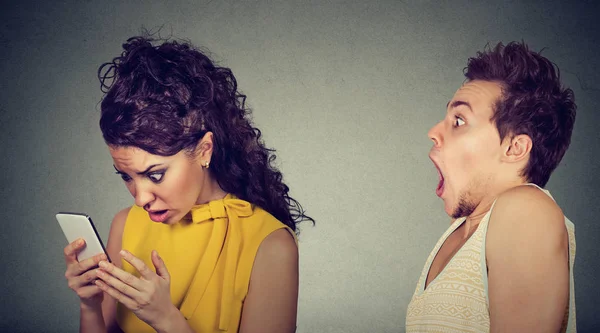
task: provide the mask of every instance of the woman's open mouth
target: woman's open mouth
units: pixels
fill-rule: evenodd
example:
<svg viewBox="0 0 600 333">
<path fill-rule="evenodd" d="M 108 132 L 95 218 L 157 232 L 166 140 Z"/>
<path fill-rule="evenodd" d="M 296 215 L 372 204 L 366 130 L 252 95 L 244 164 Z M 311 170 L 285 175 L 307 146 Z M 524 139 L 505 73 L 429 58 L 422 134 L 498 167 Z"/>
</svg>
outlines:
<svg viewBox="0 0 600 333">
<path fill-rule="evenodd" d="M 165 221 L 166 221 L 168 214 L 168 210 L 160 210 L 158 211 L 148 211 L 149 216 L 152 221 L 161 223 Z"/>
</svg>

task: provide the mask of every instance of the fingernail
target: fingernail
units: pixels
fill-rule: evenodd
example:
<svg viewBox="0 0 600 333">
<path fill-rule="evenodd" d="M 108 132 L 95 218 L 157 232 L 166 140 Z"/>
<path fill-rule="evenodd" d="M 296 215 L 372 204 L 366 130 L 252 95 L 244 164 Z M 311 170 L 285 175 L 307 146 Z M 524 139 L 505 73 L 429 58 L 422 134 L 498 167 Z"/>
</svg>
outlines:
<svg viewBox="0 0 600 333">
<path fill-rule="evenodd" d="M 124 256 L 127 254 L 127 251 L 123 250 L 121 250 L 120 253 L 123 257 Z"/>
<path fill-rule="evenodd" d="M 84 240 L 82 239 L 78 239 L 76 244 L 79 245 L 83 245 L 84 244 Z"/>
<path fill-rule="evenodd" d="M 109 265 L 108 264 L 106 261 L 100 261 L 99 264 L 100 267 L 105 268 Z"/>
</svg>

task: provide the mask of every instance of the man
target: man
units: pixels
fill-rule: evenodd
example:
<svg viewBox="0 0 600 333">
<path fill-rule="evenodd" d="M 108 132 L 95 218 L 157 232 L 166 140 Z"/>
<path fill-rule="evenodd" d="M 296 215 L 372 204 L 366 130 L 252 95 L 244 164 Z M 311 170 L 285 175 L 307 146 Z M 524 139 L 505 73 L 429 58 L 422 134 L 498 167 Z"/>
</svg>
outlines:
<svg viewBox="0 0 600 333">
<path fill-rule="evenodd" d="M 572 90 L 562 88 L 558 71 L 550 61 L 529 49 L 525 44 L 512 42 L 505 46 L 501 43 L 469 59 L 465 72 L 466 80 L 448 103 L 446 117 L 427 133 L 434 143 L 429 155 L 440 175 L 436 193 L 444 202 L 445 210 L 455 221 L 441 238 L 428 259 L 407 312 L 406 327 L 408 332 L 575 332 L 575 310 L 573 276 L 575 249 L 574 227 L 544 187 L 569 146 L 576 110 Z"/>
</svg>

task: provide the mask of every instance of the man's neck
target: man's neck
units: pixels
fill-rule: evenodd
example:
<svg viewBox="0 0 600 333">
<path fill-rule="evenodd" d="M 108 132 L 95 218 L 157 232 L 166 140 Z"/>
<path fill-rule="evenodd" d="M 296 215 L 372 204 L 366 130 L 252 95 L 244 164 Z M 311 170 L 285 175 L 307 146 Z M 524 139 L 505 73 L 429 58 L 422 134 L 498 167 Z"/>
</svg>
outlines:
<svg viewBox="0 0 600 333">
<path fill-rule="evenodd" d="M 490 210 L 497 197 L 504 192 L 510 189 L 528 183 L 525 181 L 520 179 L 515 181 L 507 182 L 502 183 L 490 188 L 472 213 L 466 217 L 463 230 L 461 232 L 464 238 L 469 238 L 476 229 L 483 218 Z"/>
</svg>

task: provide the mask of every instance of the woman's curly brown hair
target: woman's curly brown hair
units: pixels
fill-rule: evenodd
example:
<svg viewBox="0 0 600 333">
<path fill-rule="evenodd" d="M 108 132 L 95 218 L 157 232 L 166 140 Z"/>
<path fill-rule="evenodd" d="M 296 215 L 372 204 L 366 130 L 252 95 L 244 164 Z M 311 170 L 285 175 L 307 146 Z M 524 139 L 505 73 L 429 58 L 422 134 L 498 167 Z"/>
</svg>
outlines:
<svg viewBox="0 0 600 333">
<path fill-rule="evenodd" d="M 315 221 L 305 214 L 301 205 L 288 194 L 289 188 L 282 180 L 282 173 L 272 164 L 276 157 L 273 150 L 265 147 L 260 130 L 254 127 L 249 119 L 250 111 L 245 106 L 246 96 L 238 92 L 236 79 L 230 69 L 216 66 L 207 56 L 187 42 L 161 40 L 160 45 L 152 45 L 159 40 L 144 36 L 128 38 L 121 55 L 100 66 L 98 73 L 102 91 L 106 93 L 101 104 L 100 127 L 107 145 L 137 147 L 155 155 L 170 156 L 184 150 L 191 152 L 203 136 L 209 131 L 213 133 L 213 154 L 211 158 L 211 172 L 223 190 L 260 207 L 297 232 L 296 224 L 304 220 Z"/>
</svg>

